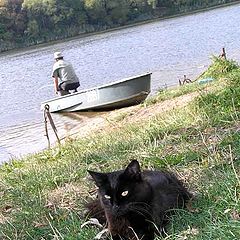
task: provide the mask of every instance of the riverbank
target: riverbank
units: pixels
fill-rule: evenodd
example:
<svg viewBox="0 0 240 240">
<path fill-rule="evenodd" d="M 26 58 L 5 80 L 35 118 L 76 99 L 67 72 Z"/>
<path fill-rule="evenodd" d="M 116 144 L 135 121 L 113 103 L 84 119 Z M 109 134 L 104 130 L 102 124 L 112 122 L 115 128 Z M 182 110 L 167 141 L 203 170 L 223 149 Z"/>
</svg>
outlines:
<svg viewBox="0 0 240 240">
<path fill-rule="evenodd" d="M 0 48 L 0 54 L 15 52 L 22 51 L 22 49 L 30 49 L 28 50 L 34 49 L 37 47 L 43 47 L 63 42 L 70 41 L 77 39 L 79 39 L 96 35 L 111 32 L 138 26 L 151 23 L 153 22 L 165 20 L 190 15 L 207 11 L 210 11 L 215 9 L 222 8 L 230 6 L 239 4 L 239 1 L 233 1 L 235 2 L 231 2 L 218 5 L 206 8 L 202 8 L 195 10 L 185 12 L 181 12 L 176 14 L 165 16 L 156 16 L 151 19 L 146 20 L 142 21 L 138 21 L 134 23 L 129 23 L 123 26 L 113 27 L 106 30 L 106 29 L 98 31 L 90 32 L 86 33 L 82 33 L 78 35 L 71 37 L 56 40 L 52 40 L 47 42 L 39 42 L 38 44 L 28 45 L 27 45 L 23 47 L 15 47 L 5 50 L 1 49 L 1 45 Z"/>
<path fill-rule="evenodd" d="M 111 112 L 105 116 L 105 124 L 83 136 L 80 128 L 79 135 L 70 136 L 62 147 L 32 155 L 20 161 L 13 161 L 0 167 L 0 239 L 76 239 L 87 240 L 92 239 L 101 229 L 93 227 L 80 228 L 81 224 L 85 221 L 83 205 L 93 189 L 92 184 L 87 173 L 87 169 L 106 171 L 123 168 L 132 159 L 138 159 L 143 168 L 153 169 L 165 168 L 177 173 L 196 197 L 189 209 L 178 211 L 169 224 L 166 239 L 240 239 L 240 197 L 239 193 L 240 183 L 240 157 L 240 121 L 240 69 L 234 62 L 221 59 L 215 59 L 213 64 L 202 77 L 212 77 L 216 80 L 205 85 L 194 83 L 171 89 L 162 90 L 155 96 L 149 99 L 139 106 Z"/>
</svg>

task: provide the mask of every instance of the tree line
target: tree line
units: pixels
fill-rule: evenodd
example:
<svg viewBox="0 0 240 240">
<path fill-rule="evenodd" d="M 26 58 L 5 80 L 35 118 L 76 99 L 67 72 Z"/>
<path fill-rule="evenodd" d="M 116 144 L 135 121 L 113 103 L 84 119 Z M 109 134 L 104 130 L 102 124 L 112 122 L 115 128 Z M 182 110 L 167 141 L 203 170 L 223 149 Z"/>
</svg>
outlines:
<svg viewBox="0 0 240 240">
<path fill-rule="evenodd" d="M 236 1 L 237 0 L 0 0 L 0 51 L 2 51 L 18 47 L 22 47 L 78 35 L 107 29 L 147 20 L 195 10 Z"/>
</svg>

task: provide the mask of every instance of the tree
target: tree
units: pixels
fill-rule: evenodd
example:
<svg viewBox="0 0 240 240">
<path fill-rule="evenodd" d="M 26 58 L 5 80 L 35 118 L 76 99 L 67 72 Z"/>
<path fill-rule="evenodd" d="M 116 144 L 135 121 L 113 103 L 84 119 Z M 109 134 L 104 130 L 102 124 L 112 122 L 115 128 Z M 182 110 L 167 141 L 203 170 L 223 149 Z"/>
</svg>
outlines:
<svg viewBox="0 0 240 240">
<path fill-rule="evenodd" d="M 4 1 L 0 1 L 0 11 L 1 27 L 2 37 L 7 40 L 12 41 L 21 39 L 23 35 L 26 28 L 27 21 L 26 17 L 26 13 L 22 10 L 22 6 L 23 0 L 6 0 Z"/>
<path fill-rule="evenodd" d="M 47 32 L 51 32 L 54 26 L 54 23 L 52 15 L 56 12 L 56 0 L 25 0 L 23 4 L 23 8 L 27 13 L 28 20 L 28 24 L 27 35 L 32 37 L 33 36 L 43 36 L 47 35 Z M 38 34 L 36 31 L 38 28 Z"/>
<path fill-rule="evenodd" d="M 61 27 L 66 26 L 70 27 L 75 25 L 76 26 L 80 24 L 80 25 L 85 23 L 87 18 L 85 12 L 84 6 L 84 2 L 80 0 L 66 0 L 64 1 L 60 0 L 56 0 L 56 11 L 54 14 L 54 22 L 57 26 Z"/>
</svg>

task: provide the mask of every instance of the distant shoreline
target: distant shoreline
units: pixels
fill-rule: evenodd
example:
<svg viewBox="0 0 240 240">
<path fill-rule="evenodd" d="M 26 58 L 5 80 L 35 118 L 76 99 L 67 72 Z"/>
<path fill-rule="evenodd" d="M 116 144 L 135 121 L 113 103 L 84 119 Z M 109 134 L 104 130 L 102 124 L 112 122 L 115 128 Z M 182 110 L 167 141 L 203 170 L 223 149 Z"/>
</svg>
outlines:
<svg viewBox="0 0 240 240">
<path fill-rule="evenodd" d="M 222 8 L 239 4 L 240 6 L 240 1 L 234 1 L 236 2 L 232 2 L 214 6 L 207 8 L 202 8 L 200 9 L 187 12 L 184 12 L 164 17 L 158 17 L 151 19 L 134 23 L 130 23 L 123 26 L 116 27 L 110 28 L 106 30 L 102 30 L 94 32 L 87 33 L 83 33 L 72 37 L 56 40 L 42 43 L 24 47 L 15 48 L 4 51 L 1 52 L 1 49 L 0 52 L 0 56 L 10 53 L 16 52 L 15 53 L 22 51 L 24 49 L 28 50 L 34 49 L 39 47 L 43 47 L 56 44 L 58 43 L 71 41 L 77 39 L 85 38 L 86 37 L 93 36 L 105 33 L 117 31 L 118 30 L 130 28 L 147 24 L 163 20 L 167 20 L 169 19 L 181 17 L 196 14 L 194 13 L 199 13 L 209 11 L 220 8 Z"/>
</svg>

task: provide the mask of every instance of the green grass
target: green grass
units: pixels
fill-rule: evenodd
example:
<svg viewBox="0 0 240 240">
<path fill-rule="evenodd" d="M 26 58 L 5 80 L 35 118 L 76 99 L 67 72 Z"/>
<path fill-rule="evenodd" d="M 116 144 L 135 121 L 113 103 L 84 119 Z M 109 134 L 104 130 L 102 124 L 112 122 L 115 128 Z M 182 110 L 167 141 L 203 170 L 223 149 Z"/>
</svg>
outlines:
<svg viewBox="0 0 240 240">
<path fill-rule="evenodd" d="M 207 86 L 203 85 L 200 85 L 197 83 L 194 82 L 190 84 L 185 84 L 180 87 L 173 87 L 169 89 L 165 88 L 159 90 L 157 94 L 146 99 L 146 101 L 141 105 L 144 107 L 154 104 L 158 102 L 170 99 L 181 96 L 186 94 L 191 93 L 195 91 L 199 91 L 205 88 Z"/>
<path fill-rule="evenodd" d="M 188 187 L 196 194 L 196 198 L 193 202 L 192 211 L 180 210 L 172 218 L 167 235 L 164 239 L 221 239 L 227 240 L 240 239 L 240 190 L 240 142 L 239 125 L 240 103 L 240 70 L 234 62 L 225 60 L 221 62 L 217 59 L 205 74 L 216 77 L 215 82 L 205 85 L 189 84 L 175 89 L 165 90 L 157 95 L 154 101 L 159 102 L 193 92 L 197 92 L 199 96 L 192 102 L 186 106 L 162 113 L 157 116 L 140 124 L 124 124 L 116 130 L 95 134 L 83 139 L 68 142 L 59 149 L 57 148 L 34 155 L 21 160 L 14 160 L 3 165 L 0 169 L 0 239 L 22 240 L 68 239 L 91 240 L 100 230 L 93 227 L 80 228 L 85 219 L 83 206 L 89 196 L 89 190 L 94 189 L 86 170 L 91 169 L 102 171 L 110 171 L 122 168 L 132 159 L 139 159 L 143 168 L 166 168 L 177 173 L 183 177 Z M 121 122 L 128 114 L 123 113 L 114 121 Z M 147 102 L 144 107 L 155 102 Z M 219 69 L 225 70 L 219 74 Z"/>
</svg>

